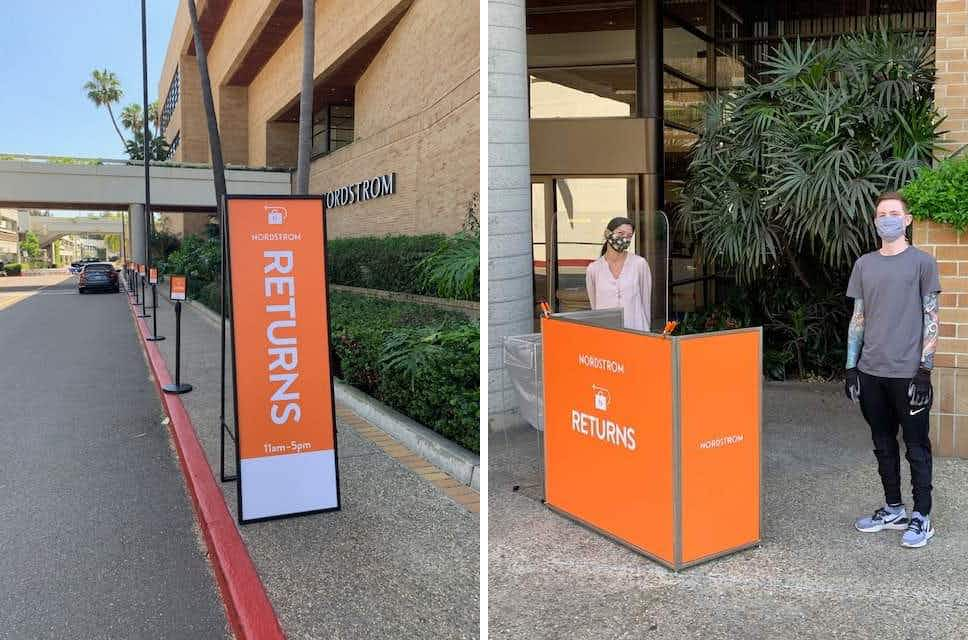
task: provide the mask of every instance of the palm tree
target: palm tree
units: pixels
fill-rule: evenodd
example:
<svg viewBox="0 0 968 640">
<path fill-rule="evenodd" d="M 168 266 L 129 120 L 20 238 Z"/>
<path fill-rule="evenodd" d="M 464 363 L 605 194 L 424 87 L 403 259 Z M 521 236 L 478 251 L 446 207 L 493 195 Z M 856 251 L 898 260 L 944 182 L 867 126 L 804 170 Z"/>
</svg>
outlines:
<svg viewBox="0 0 968 640">
<path fill-rule="evenodd" d="M 314 53 L 315 47 L 314 24 L 315 4 L 314 0 L 303 0 L 302 4 L 303 12 L 303 68 L 302 72 L 299 119 L 296 194 L 305 195 L 309 193 L 309 172 L 311 149 L 314 79 Z"/>
<path fill-rule="evenodd" d="M 153 124 L 154 128 L 155 138 L 160 134 L 160 119 L 159 102 L 157 99 L 148 105 L 148 112 L 149 124 Z"/>
<path fill-rule="evenodd" d="M 113 124 L 123 145 L 126 141 L 116 121 L 111 107 L 112 103 L 119 102 L 124 93 L 116 74 L 105 69 L 101 70 L 94 69 L 91 75 L 91 79 L 84 84 L 83 88 L 87 93 L 87 97 L 98 107 L 103 106 L 107 108 Z"/>
<path fill-rule="evenodd" d="M 120 115 L 121 124 L 124 128 L 136 133 L 142 130 L 143 126 L 142 109 L 141 105 L 136 103 L 132 103 L 123 108 Z"/>
<path fill-rule="evenodd" d="M 216 201 L 221 208 L 222 198 L 226 192 L 224 169 L 218 126 L 214 108 L 210 78 L 207 63 L 207 56 L 198 22 L 197 11 L 195 0 L 188 0 L 188 5 L 193 31 L 197 62 L 199 69 L 201 83 L 203 102 L 206 114 L 215 186 Z"/>
<path fill-rule="evenodd" d="M 225 415 L 226 359 L 225 341 L 226 335 L 226 315 L 228 311 L 226 307 L 227 278 L 226 249 L 226 227 L 227 217 L 224 208 L 224 197 L 226 193 L 225 175 L 218 128 L 213 102 L 211 84 L 207 63 L 207 58 L 199 25 L 195 0 L 188 0 L 188 4 L 201 83 L 203 102 L 206 114 L 212 162 L 216 200 L 219 213 L 219 227 L 221 244 L 220 265 L 220 304 L 221 326 L 221 386 L 220 409 L 220 450 L 223 456 L 220 471 L 220 478 L 223 482 L 227 480 L 224 465 L 224 435 L 227 429 Z"/>
</svg>

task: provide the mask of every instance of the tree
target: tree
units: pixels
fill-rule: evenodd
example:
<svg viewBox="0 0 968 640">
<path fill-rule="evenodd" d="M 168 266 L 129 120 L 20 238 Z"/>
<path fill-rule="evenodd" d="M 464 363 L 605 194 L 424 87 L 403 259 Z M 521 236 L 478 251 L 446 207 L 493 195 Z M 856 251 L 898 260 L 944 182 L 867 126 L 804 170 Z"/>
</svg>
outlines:
<svg viewBox="0 0 968 640">
<path fill-rule="evenodd" d="M 33 231 L 27 231 L 25 235 L 24 239 L 21 243 L 21 249 L 26 253 L 29 258 L 33 259 L 39 256 L 40 252 L 40 247 L 39 242 Z"/>
<path fill-rule="evenodd" d="M 126 129 L 135 132 L 137 132 L 143 129 L 143 118 L 141 105 L 136 103 L 131 103 L 124 107 L 121 112 L 120 117 L 121 125 Z"/>
<path fill-rule="evenodd" d="M 155 161 L 164 161 L 168 159 L 170 155 L 170 145 L 164 137 L 160 136 L 152 136 L 150 140 L 150 154 L 149 159 Z M 144 137 L 143 130 L 136 130 L 133 135 L 133 139 L 126 142 L 125 147 L 126 152 L 131 160 L 144 160 Z"/>
<path fill-rule="evenodd" d="M 860 254 L 877 246 L 872 221 L 876 197 L 881 191 L 898 189 L 934 158 L 941 120 L 932 102 L 934 75 L 932 41 L 919 35 L 891 33 L 883 27 L 878 31 L 845 35 L 826 46 L 785 41 L 766 59 L 765 79 L 709 100 L 697 145 L 693 148 L 681 209 L 681 223 L 722 266 L 734 271 L 741 281 L 751 282 L 780 268 L 791 270 L 804 287 L 810 289 L 825 269 L 843 270 Z"/>
<path fill-rule="evenodd" d="M 296 194 L 305 195 L 309 193 L 309 174 L 311 149 L 313 109 L 315 32 L 314 26 L 315 10 L 315 0 L 302 0 L 303 28 L 303 60 L 301 84 L 298 138 L 297 177 L 296 178 Z"/>
<path fill-rule="evenodd" d="M 123 144 L 127 143 L 114 117 L 111 104 L 119 102 L 124 93 L 116 74 L 105 69 L 101 70 L 96 69 L 92 71 L 91 79 L 84 84 L 83 89 L 87 92 L 87 96 L 97 107 L 106 106 L 113 125 Z"/>
<path fill-rule="evenodd" d="M 211 82 L 208 70 L 206 53 L 199 25 L 195 0 L 188 0 L 189 13 L 192 25 L 197 62 L 200 76 L 204 109 L 205 109 L 215 185 L 216 202 L 220 204 L 226 191 L 223 159 L 221 149 L 220 138 L 212 94 Z"/>
</svg>

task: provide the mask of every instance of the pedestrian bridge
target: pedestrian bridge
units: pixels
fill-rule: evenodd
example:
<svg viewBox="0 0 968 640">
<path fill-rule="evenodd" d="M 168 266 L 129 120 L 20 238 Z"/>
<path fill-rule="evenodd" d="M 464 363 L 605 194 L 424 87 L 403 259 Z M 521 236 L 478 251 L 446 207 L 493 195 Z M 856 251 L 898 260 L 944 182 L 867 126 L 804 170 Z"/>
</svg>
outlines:
<svg viewBox="0 0 968 640">
<path fill-rule="evenodd" d="M 70 210 L 128 210 L 130 205 L 145 202 L 144 168 L 142 163 L 134 161 L 0 154 L 0 207 L 11 208 Z M 212 168 L 206 165 L 152 162 L 150 171 L 151 210 L 158 212 L 213 212 L 216 206 Z M 229 194 L 272 195 L 291 195 L 290 173 L 289 169 L 226 167 L 226 187 Z"/>
<path fill-rule="evenodd" d="M 67 235 L 90 234 L 119 234 L 123 232 L 121 218 L 113 218 L 93 219 L 82 217 L 71 218 L 22 214 L 28 216 L 29 220 L 27 228 L 35 234 L 41 246 L 46 247 L 59 238 Z"/>
</svg>

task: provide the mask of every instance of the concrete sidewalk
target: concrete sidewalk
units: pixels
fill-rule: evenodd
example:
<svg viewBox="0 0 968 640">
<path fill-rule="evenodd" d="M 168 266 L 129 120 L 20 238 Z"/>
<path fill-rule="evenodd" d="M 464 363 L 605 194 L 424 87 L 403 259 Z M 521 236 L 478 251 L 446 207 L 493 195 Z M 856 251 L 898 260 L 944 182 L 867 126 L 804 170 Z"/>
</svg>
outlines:
<svg viewBox="0 0 968 640">
<path fill-rule="evenodd" d="M 868 430 L 857 409 L 844 400 L 840 385 L 767 384 L 764 396 L 764 533 L 761 547 L 701 565 L 676 574 L 554 513 L 542 505 L 538 438 L 527 425 L 491 435 L 489 453 L 489 633 L 491 638 L 623 638 L 729 640 L 836 638 L 894 640 L 917 638 L 964 640 L 968 629 L 968 460 L 935 459 L 933 520 L 938 533 L 925 549 L 913 550 L 899 547 L 901 531 L 862 535 L 853 529 L 854 518 L 872 511 L 883 502 Z M 903 495 L 910 508 L 910 482 L 905 468 Z"/>
<path fill-rule="evenodd" d="M 442 490 L 355 431 L 348 421 L 337 418 L 342 511 L 250 525 L 239 528 L 257 569 L 288 638 L 476 638 L 479 634 L 479 517 L 445 495 Z M 195 390 L 180 397 L 192 419 L 215 476 L 219 470 L 219 327 L 203 314 L 182 305 L 182 381 L 193 385 Z M 157 344 L 174 376 L 174 307 L 160 294 L 165 285 L 159 287 L 158 332 L 168 338 Z M 234 482 L 221 485 L 231 513 L 236 516 L 236 488 Z M 227 422 L 232 425 L 231 368 L 227 369 Z M 233 473 L 234 450 L 229 439 L 226 449 L 229 473 Z"/>
</svg>

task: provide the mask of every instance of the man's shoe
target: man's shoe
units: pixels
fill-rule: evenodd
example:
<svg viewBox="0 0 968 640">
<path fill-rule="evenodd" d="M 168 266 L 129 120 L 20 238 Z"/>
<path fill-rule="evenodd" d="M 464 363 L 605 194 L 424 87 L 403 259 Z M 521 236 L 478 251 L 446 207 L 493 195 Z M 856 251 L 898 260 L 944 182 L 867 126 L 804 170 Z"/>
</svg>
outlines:
<svg viewBox="0 0 968 640">
<path fill-rule="evenodd" d="M 858 531 L 865 532 L 876 532 L 886 529 L 902 530 L 908 528 L 909 524 L 905 509 L 901 506 L 896 508 L 886 507 L 882 507 L 876 510 L 873 515 L 858 519 L 855 523 L 855 527 Z"/>
<path fill-rule="evenodd" d="M 910 548 L 917 548 L 925 546 L 935 533 L 931 524 L 929 516 L 922 516 L 919 512 L 914 511 L 901 542 L 902 546 Z"/>
</svg>

